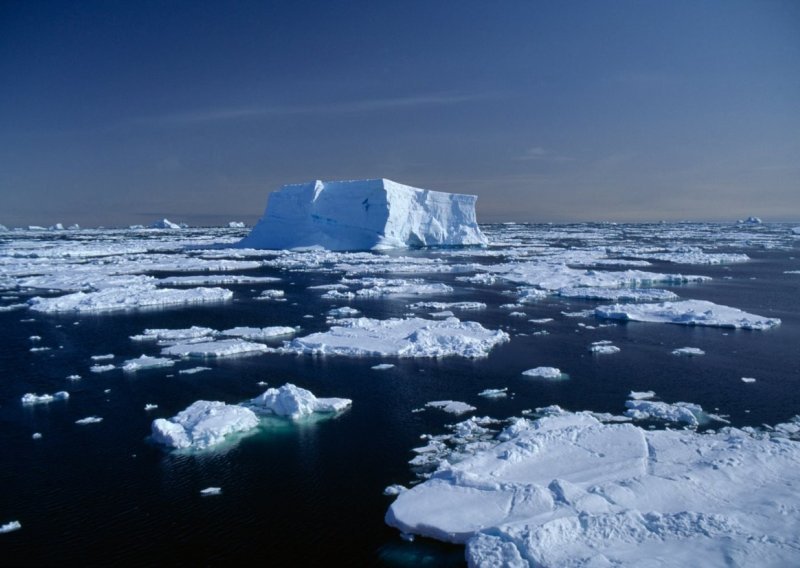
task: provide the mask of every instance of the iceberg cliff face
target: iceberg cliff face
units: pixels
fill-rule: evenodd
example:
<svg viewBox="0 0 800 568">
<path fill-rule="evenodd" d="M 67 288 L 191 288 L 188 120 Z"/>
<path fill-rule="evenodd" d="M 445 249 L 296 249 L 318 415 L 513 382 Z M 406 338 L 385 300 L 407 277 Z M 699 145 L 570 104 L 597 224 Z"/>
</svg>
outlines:
<svg viewBox="0 0 800 568">
<path fill-rule="evenodd" d="M 487 240 L 478 227 L 475 212 L 476 196 L 432 191 L 407 186 L 384 179 L 327 182 L 319 181 L 304 184 L 286 185 L 270 195 L 265 214 L 247 237 L 240 242 L 239 246 L 252 248 L 285 249 L 317 246 L 332 250 L 352 250 L 383 249 L 426 246 L 486 245 Z"/>
</svg>

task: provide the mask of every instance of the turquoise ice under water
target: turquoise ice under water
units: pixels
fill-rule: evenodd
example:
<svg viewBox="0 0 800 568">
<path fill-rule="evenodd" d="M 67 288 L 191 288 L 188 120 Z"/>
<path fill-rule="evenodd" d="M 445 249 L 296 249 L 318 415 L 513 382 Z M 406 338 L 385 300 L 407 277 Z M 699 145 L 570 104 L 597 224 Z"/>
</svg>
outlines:
<svg viewBox="0 0 800 568">
<path fill-rule="evenodd" d="M 409 543 L 382 521 L 392 498 L 381 494 L 386 486 L 416 480 L 408 463 L 423 434 L 445 432 L 445 425 L 462 419 L 433 408 L 413 413 L 430 401 L 457 400 L 478 407 L 472 415 L 505 418 L 545 405 L 622 414 L 629 391 L 653 390 L 664 402 L 688 401 L 725 416 L 736 426 L 782 423 L 800 411 L 799 302 L 800 239 L 786 225 L 580 225 L 503 225 L 483 227 L 493 245 L 485 249 L 428 249 L 390 253 L 251 253 L 223 248 L 245 233 L 241 230 L 8 232 L 0 238 L 0 328 L 2 335 L 0 398 L 0 484 L 0 525 L 17 519 L 23 528 L 0 536 L 0 548 L 9 564 L 210 563 L 263 560 L 276 563 L 320 564 L 336 558 L 355 565 L 438 565 L 463 562 L 463 549 L 422 539 Z M 330 329 L 325 314 L 333 307 L 349 305 L 371 319 L 422 315 L 441 310 L 408 306 L 421 301 L 486 303 L 485 309 L 451 309 L 459 319 L 506 331 L 512 339 L 493 348 L 487 358 L 351 358 L 269 353 L 240 358 L 177 360 L 174 366 L 127 373 L 118 370 L 90 373 L 91 365 L 115 364 L 161 351 L 158 346 L 129 339 L 149 328 L 301 326 L 298 337 Z M 540 260 L 556 263 L 566 259 L 570 266 L 604 273 L 631 270 L 712 277 L 708 282 L 660 285 L 684 299 L 706 300 L 782 321 L 780 326 L 764 331 L 599 320 L 573 314 L 612 302 L 548 296 L 516 306 L 519 283 L 470 277 L 490 274 L 481 268 Z M 258 430 L 205 452 L 169 452 L 147 441 L 153 418 L 173 416 L 198 399 L 242 403 L 266 390 L 291 382 L 320 396 L 352 398 L 353 407 L 330 420 L 293 422 L 265 419 Z M 65 294 L 23 287 L 95 286 L 140 275 L 205 277 L 210 274 L 281 278 L 278 282 L 213 283 L 233 291 L 233 301 L 105 313 L 38 313 L 21 306 L 32 296 Z M 372 277 L 425 281 L 454 288 L 446 294 L 325 299 L 325 289 L 308 288 L 342 283 L 354 293 L 369 286 Z M 526 380 L 521 371 L 540 366 L 554 366 L 570 376 L 564 381 Z M 70 399 L 23 407 L 25 393 L 50 394 L 68 390 Z M 684 264 L 715 261 L 698 253 L 749 255 L 747 263 Z M 588 351 L 591 344 L 605 339 L 621 350 L 605 356 Z M 703 357 L 677 357 L 670 352 L 683 346 L 703 349 Z M 477 395 L 488 388 L 509 388 L 506 398 L 487 398 Z M 285 298 L 257 299 L 263 290 L 283 289 Z M 79 425 L 74 421 L 90 416 L 103 417 L 102 423 Z M 221 495 L 200 496 L 206 487 L 221 487 Z M 178 372 L 201 365 L 211 369 L 191 375 Z M 114 354 L 114 359 L 93 361 L 91 355 Z M 378 363 L 394 363 L 391 369 L 372 370 Z M 222 260 L 263 264 L 223 265 Z M 273 348 L 287 338 L 266 341 Z M 649 256 L 651 266 L 637 266 Z"/>
</svg>

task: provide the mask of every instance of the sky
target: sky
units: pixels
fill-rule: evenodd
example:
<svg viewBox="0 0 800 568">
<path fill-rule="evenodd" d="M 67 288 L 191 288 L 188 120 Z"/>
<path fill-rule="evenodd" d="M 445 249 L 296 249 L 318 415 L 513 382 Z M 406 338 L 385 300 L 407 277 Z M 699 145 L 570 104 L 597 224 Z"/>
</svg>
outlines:
<svg viewBox="0 0 800 568">
<path fill-rule="evenodd" d="M 195 225 L 212 225 L 234 220 L 254 223 L 263 213 L 269 193 L 287 183 L 381 177 L 427 189 L 478 195 L 478 221 L 546 222 L 696 220 L 730 221 L 756 214 L 766 221 L 800 221 L 800 1 L 554 1 L 216 1 L 4 1 L 0 2 L 0 223 L 9 226 L 64 224 L 123 226 L 166 218 Z"/>
</svg>

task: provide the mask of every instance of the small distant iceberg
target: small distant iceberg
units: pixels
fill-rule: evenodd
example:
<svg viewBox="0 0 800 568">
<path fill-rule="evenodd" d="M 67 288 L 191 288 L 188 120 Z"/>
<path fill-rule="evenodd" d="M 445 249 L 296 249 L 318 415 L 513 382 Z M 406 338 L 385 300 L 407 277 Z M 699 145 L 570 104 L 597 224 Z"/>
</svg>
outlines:
<svg viewBox="0 0 800 568">
<path fill-rule="evenodd" d="M 762 219 L 758 217 L 754 216 L 750 216 L 745 219 L 739 219 L 736 224 L 754 225 L 758 225 L 763 223 Z"/>
<path fill-rule="evenodd" d="M 219 444 L 229 435 L 250 430 L 258 426 L 259 420 L 253 411 L 238 405 L 231 405 L 218 401 L 209 401 L 199 400 L 169 419 L 160 418 L 153 421 L 151 427 L 152 439 L 158 443 L 174 449 L 182 449 L 191 448 L 201 450 Z"/>
<path fill-rule="evenodd" d="M 478 227 L 475 210 L 476 196 L 441 192 L 412 187 L 384 179 L 368 179 L 348 181 L 318 181 L 301 184 L 285 185 L 270 195 L 264 215 L 248 236 L 238 243 L 240 247 L 263 249 L 290 249 L 316 247 L 331 250 L 361 250 L 435 246 L 485 245 L 489 242 Z"/>
<path fill-rule="evenodd" d="M 231 221 L 227 224 L 228 228 L 245 228 L 245 224 L 243 222 L 235 221 Z"/>
<path fill-rule="evenodd" d="M 158 220 L 154 222 L 150 225 L 150 228 L 155 229 L 182 229 L 181 225 L 172 222 L 165 218 L 164 219 Z"/>
</svg>

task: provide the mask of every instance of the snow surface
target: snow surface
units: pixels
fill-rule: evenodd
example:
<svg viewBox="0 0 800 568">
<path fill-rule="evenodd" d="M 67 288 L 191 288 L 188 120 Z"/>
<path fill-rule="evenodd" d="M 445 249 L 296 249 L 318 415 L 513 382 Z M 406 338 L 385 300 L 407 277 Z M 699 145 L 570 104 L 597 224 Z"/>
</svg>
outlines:
<svg viewBox="0 0 800 568">
<path fill-rule="evenodd" d="M 795 490 L 800 480 L 800 444 L 785 439 L 756 437 L 732 428 L 706 433 L 681 430 L 647 430 L 625 423 L 604 424 L 589 414 L 551 410 L 549 415 L 535 420 L 517 419 L 492 442 L 480 441 L 467 446 L 452 463 L 444 461 L 430 479 L 399 494 L 386 515 L 386 523 L 404 532 L 467 545 L 466 554 L 469 566 L 730 566 L 784 566 L 800 564 L 800 510 Z"/>
<path fill-rule="evenodd" d="M 308 390 L 298 387 L 289 382 L 279 388 L 270 388 L 260 395 L 250 400 L 247 406 L 258 412 L 264 412 L 287 417 L 296 420 L 315 413 L 330 413 L 342 411 L 352 405 L 352 400 L 341 398 L 318 398 Z"/>
<path fill-rule="evenodd" d="M 384 179 L 314 182 L 284 186 L 270 195 L 264 215 L 248 236 L 238 244 L 242 247 L 269 249 L 291 249 L 307 247 L 320 247 L 331 250 L 359 250 L 448 245 L 486 245 L 487 240 L 478 227 L 475 214 L 476 196 L 446 193 L 415 188 Z"/>
<path fill-rule="evenodd" d="M 267 351 L 268 349 L 264 344 L 247 341 L 240 339 L 226 339 L 228 340 L 211 341 L 195 343 L 178 344 L 162 348 L 161 355 L 184 357 L 222 357 L 252 355 L 256 355 Z"/>
<path fill-rule="evenodd" d="M 278 350 L 285 353 L 356 356 L 440 357 L 457 355 L 470 358 L 485 357 L 494 346 L 510 340 L 508 334 L 500 330 L 492 331 L 475 322 L 461 322 L 458 318 L 452 317 L 441 320 L 430 320 L 414 317 L 405 319 L 395 318 L 384 320 L 365 318 L 357 318 L 338 320 L 338 325 L 331 327 L 329 331 L 316 333 L 287 342 Z"/>
<path fill-rule="evenodd" d="M 151 426 L 152 438 L 155 442 L 169 447 L 179 449 L 189 448 L 202 450 L 220 443 L 227 436 L 234 433 L 248 431 L 258 426 L 260 420 L 252 410 L 236 405 L 229 405 L 222 402 L 199 400 L 169 419 L 160 418 L 153 421 Z"/>
<path fill-rule="evenodd" d="M 696 325 L 757 330 L 764 330 L 777 326 L 782 322 L 778 318 L 768 318 L 748 313 L 733 307 L 718 305 L 708 301 L 696 300 L 685 300 L 676 302 L 666 302 L 655 304 L 617 304 L 597 307 L 594 312 L 598 317 L 606 319 L 615 319 L 647 322 L 670 323 L 686 325 Z"/>
<path fill-rule="evenodd" d="M 222 288 L 193 288 L 184 290 L 172 289 L 159 289 L 152 285 L 144 284 L 122 288 L 109 288 L 95 292 L 77 292 L 54 298 L 35 297 L 29 300 L 30 309 L 44 313 L 74 312 L 79 313 L 116 311 L 152 307 L 174 306 L 227 301 L 234 297 L 232 292 Z"/>
</svg>

